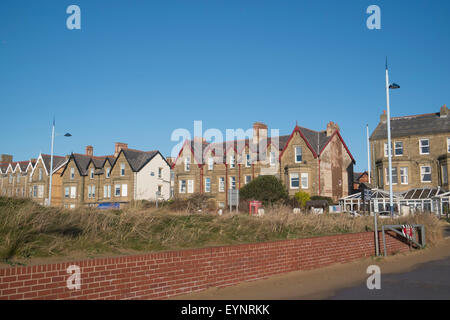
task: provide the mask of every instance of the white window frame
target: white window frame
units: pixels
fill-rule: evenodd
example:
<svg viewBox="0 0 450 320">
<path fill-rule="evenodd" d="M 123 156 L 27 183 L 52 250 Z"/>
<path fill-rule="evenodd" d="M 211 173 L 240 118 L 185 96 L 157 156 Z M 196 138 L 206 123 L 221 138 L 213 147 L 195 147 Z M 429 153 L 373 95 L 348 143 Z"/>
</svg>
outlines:
<svg viewBox="0 0 450 320">
<path fill-rule="evenodd" d="M 110 178 L 110 168 L 108 168 L 110 167 L 106 168 L 106 178 Z"/>
<path fill-rule="evenodd" d="M 94 170 L 92 167 L 90 170 L 90 179 L 94 179 Z"/>
<path fill-rule="evenodd" d="M 38 176 L 39 179 L 37 180 L 41 181 L 42 179 L 42 170 L 40 167 L 39 172 L 39 178 Z"/>
<path fill-rule="evenodd" d="M 301 174 L 293 172 L 295 173 L 290 173 L 289 177 L 289 181 L 290 189 L 299 189 L 301 184 L 300 177 L 300 175 Z M 298 186 L 293 186 L 293 179 L 296 179 L 298 182 Z"/>
<path fill-rule="evenodd" d="M 205 177 L 205 186 L 204 188 L 206 193 L 212 192 L 211 191 L 211 178 L 209 177 Z"/>
<path fill-rule="evenodd" d="M 408 167 L 400 167 L 400 183 L 403 185 L 407 185 L 409 184 Z M 405 181 L 405 182 L 403 181 L 404 179 Z"/>
<path fill-rule="evenodd" d="M 185 167 L 185 171 L 190 171 L 190 163 L 191 161 L 190 156 L 188 156 L 184 158 L 186 159 L 184 161 Z"/>
<path fill-rule="evenodd" d="M 120 184 L 115 184 L 115 187 L 114 192 L 115 190 L 114 196 L 116 197 L 120 197 L 121 192 L 121 188 Z"/>
<path fill-rule="evenodd" d="M 270 166 L 275 166 L 276 164 L 276 153 L 275 151 L 271 151 L 269 157 Z"/>
<path fill-rule="evenodd" d="M 397 185 L 398 183 L 398 172 L 397 167 L 392 167 L 392 185 Z M 385 175 L 386 185 L 389 185 L 389 181 L 388 168 L 385 168 Z M 397 182 L 394 181 L 394 177 L 397 177 Z M 394 169 L 396 173 L 394 176 Z"/>
<path fill-rule="evenodd" d="M 65 187 L 64 190 L 64 198 L 69 198 L 70 196 L 70 187 Z"/>
<path fill-rule="evenodd" d="M 187 180 L 187 193 L 194 193 L 194 180 L 190 179 L 192 180 Z"/>
<path fill-rule="evenodd" d="M 121 189 L 121 196 L 123 197 L 127 197 L 128 195 L 128 191 L 127 193 L 128 188 L 128 184 L 122 184 Z"/>
<path fill-rule="evenodd" d="M 252 176 L 250 175 L 246 175 L 245 178 L 245 184 L 247 184 L 251 182 L 252 178 Z"/>
<path fill-rule="evenodd" d="M 211 157 L 209 157 L 208 160 L 208 170 L 213 170 L 214 168 L 214 159 Z"/>
<path fill-rule="evenodd" d="M 431 166 L 427 165 L 429 166 L 420 166 L 420 174 L 421 182 L 424 183 L 431 183 L 432 181 L 432 170 Z M 429 174 L 425 172 L 425 174 L 423 168 L 429 168 L 429 170 L 430 180 L 428 181 L 424 181 L 423 178 L 424 175 L 427 174 Z"/>
<path fill-rule="evenodd" d="M 246 153 L 246 162 L 245 166 L 247 167 L 251 167 L 252 164 L 251 161 L 252 163 L 251 159 L 251 155 L 248 153 Z"/>
<path fill-rule="evenodd" d="M 120 176 L 125 176 L 125 163 L 121 163 L 120 166 Z"/>
<path fill-rule="evenodd" d="M 309 174 L 307 173 L 301 173 L 301 179 L 300 184 L 301 182 L 301 188 L 304 189 L 309 189 Z M 306 184 L 305 182 L 306 180 Z"/>
<path fill-rule="evenodd" d="M 419 151 L 420 155 L 426 155 L 430 154 L 430 139 L 426 138 L 422 138 L 424 139 L 419 139 Z M 424 147 L 428 147 L 428 151 L 427 153 L 423 153 L 422 151 L 422 147 L 423 149 Z M 428 145 L 427 146 L 423 146 L 422 143 L 424 141 L 428 141 Z"/>
<path fill-rule="evenodd" d="M 295 163 L 302 163 L 303 159 L 302 154 L 302 147 L 300 146 L 295 146 L 294 149 Z M 298 156 L 300 156 L 301 161 L 298 161 Z M 298 151 L 298 150 L 300 150 L 299 154 Z"/>
<path fill-rule="evenodd" d="M 447 153 L 450 153 L 450 137 L 447 137 Z"/>
<path fill-rule="evenodd" d="M 235 155 L 230 155 L 229 162 L 230 160 L 230 168 L 235 168 L 236 166 Z"/>
<path fill-rule="evenodd" d="M 219 192 L 225 192 L 225 177 L 221 176 L 223 177 L 219 177 Z"/>
<path fill-rule="evenodd" d="M 403 149 L 404 151 L 403 145 L 403 141 L 395 141 L 394 144 L 394 156 L 403 156 Z M 400 143 L 401 144 L 401 148 L 397 148 L 397 143 Z M 401 154 L 397 154 L 397 150 L 399 149 L 401 150 Z"/>
<path fill-rule="evenodd" d="M 187 191 L 187 184 L 186 180 L 180 180 L 179 185 L 179 193 L 186 193 Z"/>
<path fill-rule="evenodd" d="M 71 167 L 73 168 L 70 168 L 70 180 L 74 180 L 75 172 L 75 168 Z"/>
<path fill-rule="evenodd" d="M 71 186 L 70 189 L 70 198 L 72 199 L 76 199 L 77 195 L 77 187 L 75 186 Z"/>
<path fill-rule="evenodd" d="M 230 176 L 230 182 L 229 189 L 232 190 L 236 190 L 236 176 Z"/>
</svg>

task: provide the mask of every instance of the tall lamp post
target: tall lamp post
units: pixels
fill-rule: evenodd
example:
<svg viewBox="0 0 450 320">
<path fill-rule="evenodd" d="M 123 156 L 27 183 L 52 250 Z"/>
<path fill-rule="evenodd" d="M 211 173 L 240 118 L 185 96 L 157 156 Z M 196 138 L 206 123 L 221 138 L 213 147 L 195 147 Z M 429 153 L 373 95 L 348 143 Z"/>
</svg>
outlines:
<svg viewBox="0 0 450 320">
<path fill-rule="evenodd" d="M 389 83 L 388 67 L 387 58 L 386 59 L 386 88 L 387 110 L 387 124 L 388 146 L 388 153 L 389 175 L 389 189 L 390 205 L 390 209 L 391 217 L 395 216 L 394 215 L 393 201 L 392 178 L 392 148 L 391 135 L 390 120 L 391 122 L 390 111 L 389 89 L 397 89 L 401 87 L 399 85 L 394 83 L 390 84 Z"/>
<path fill-rule="evenodd" d="M 52 185 L 53 165 L 53 158 L 54 148 L 55 128 L 55 119 L 53 119 L 52 131 L 51 150 L 50 172 L 49 175 L 49 189 L 48 206 L 51 206 L 52 192 Z M 73 136 L 69 133 L 64 134 L 65 137 L 69 137 Z"/>
</svg>

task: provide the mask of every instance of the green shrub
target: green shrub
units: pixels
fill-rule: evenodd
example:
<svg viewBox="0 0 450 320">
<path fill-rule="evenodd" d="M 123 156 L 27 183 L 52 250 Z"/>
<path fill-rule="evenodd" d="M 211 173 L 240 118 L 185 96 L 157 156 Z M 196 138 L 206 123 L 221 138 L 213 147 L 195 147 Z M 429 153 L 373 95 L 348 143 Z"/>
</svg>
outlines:
<svg viewBox="0 0 450 320">
<path fill-rule="evenodd" d="M 281 180 L 274 176 L 266 175 L 261 175 L 240 189 L 240 198 L 243 200 L 259 200 L 265 205 L 276 203 L 276 202 L 288 199 L 288 193 L 286 189 Z"/>
<path fill-rule="evenodd" d="M 306 192 L 300 191 L 295 194 L 295 198 L 301 206 L 303 208 L 307 207 L 306 206 L 307 201 L 311 200 L 310 195 Z"/>
<path fill-rule="evenodd" d="M 315 195 L 317 196 L 313 196 L 309 199 L 312 200 L 325 200 L 327 201 L 329 205 L 333 205 L 334 203 L 334 201 L 329 197 L 321 196 Z"/>
</svg>

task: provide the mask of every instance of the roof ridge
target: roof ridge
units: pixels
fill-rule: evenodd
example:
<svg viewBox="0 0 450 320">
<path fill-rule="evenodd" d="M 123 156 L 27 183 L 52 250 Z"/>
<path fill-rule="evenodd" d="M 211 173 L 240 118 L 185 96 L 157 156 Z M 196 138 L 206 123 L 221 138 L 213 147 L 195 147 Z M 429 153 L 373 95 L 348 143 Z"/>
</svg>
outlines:
<svg viewBox="0 0 450 320">
<path fill-rule="evenodd" d="M 391 120 L 395 120 L 405 118 L 413 118 L 432 115 L 436 115 L 440 114 L 435 112 L 433 113 L 428 113 L 412 115 L 408 115 L 395 117 L 391 117 Z"/>
</svg>

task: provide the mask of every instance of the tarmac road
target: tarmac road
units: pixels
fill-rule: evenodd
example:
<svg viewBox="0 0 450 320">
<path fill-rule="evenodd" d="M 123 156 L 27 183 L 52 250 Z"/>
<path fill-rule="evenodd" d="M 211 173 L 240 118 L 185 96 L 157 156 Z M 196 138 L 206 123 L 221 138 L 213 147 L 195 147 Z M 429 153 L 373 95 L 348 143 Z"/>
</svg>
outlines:
<svg viewBox="0 0 450 320">
<path fill-rule="evenodd" d="M 450 256 L 444 259 L 425 263 L 421 265 L 412 271 L 395 274 L 383 274 L 381 269 L 381 289 L 377 289 L 369 290 L 365 283 L 361 285 L 337 291 L 335 295 L 328 298 L 334 300 L 376 300 L 380 299 L 395 300 L 403 299 L 408 300 L 416 299 L 427 300 L 431 299 L 440 300 L 450 300 Z"/>
</svg>

